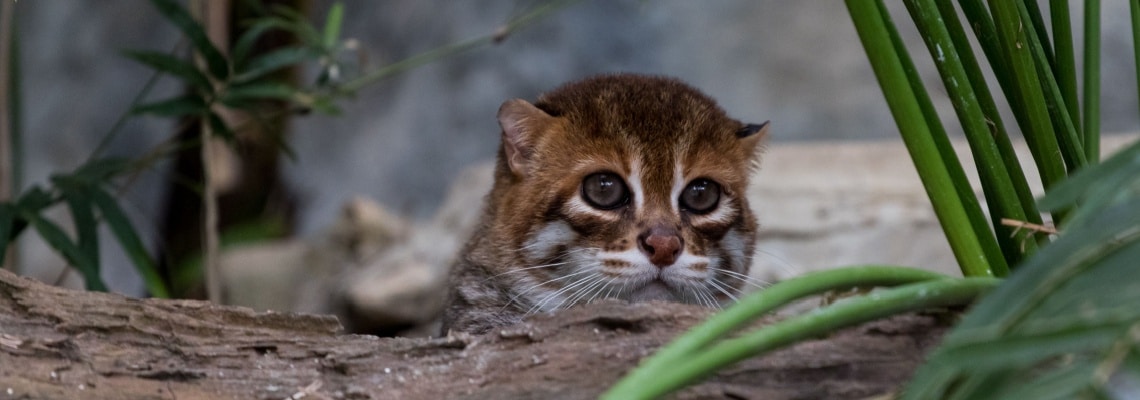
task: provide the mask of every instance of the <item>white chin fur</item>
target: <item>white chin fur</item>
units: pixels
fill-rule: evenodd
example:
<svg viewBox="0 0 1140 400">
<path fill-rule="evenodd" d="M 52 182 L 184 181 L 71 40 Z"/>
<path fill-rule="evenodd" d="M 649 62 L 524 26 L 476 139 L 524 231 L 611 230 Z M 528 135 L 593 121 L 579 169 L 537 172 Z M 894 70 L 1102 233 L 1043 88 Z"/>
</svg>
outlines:
<svg viewBox="0 0 1140 400">
<path fill-rule="evenodd" d="M 634 290 L 628 295 L 628 300 L 635 302 L 644 302 L 656 300 L 669 301 L 679 301 L 677 297 L 662 281 L 652 281 L 639 289 Z"/>
</svg>

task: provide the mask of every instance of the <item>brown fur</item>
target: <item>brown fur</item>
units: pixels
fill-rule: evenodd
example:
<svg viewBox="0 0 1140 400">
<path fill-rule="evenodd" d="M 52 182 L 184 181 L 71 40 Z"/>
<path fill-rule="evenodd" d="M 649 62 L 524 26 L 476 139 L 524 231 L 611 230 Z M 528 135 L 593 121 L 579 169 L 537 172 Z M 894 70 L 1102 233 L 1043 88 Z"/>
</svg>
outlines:
<svg viewBox="0 0 1140 400">
<path fill-rule="evenodd" d="M 561 308 L 603 297 L 622 298 L 635 301 L 660 298 L 716 306 L 741 289 L 750 261 L 757 224 L 744 195 L 767 125 L 746 125 L 730 118 L 710 98 L 679 81 L 666 78 L 625 74 L 595 77 L 561 87 L 540 97 L 534 105 L 518 99 L 505 102 L 498 115 L 503 132 L 493 188 L 487 199 L 484 217 L 452 270 L 450 300 L 444 316 L 444 330 L 479 332 L 518 321 L 528 313 Z M 609 211 L 585 207 L 580 195 L 585 176 L 606 171 L 620 176 L 631 192 L 628 204 Z M 673 235 L 668 243 L 683 242 L 683 263 L 654 269 L 636 257 L 639 240 L 649 234 Z M 710 214 L 700 215 L 680 207 L 676 193 L 702 177 L 720 185 L 720 203 Z M 637 196 L 634 186 L 640 186 L 642 196 Z M 676 179 L 678 164 L 683 180 Z M 659 236 L 651 243 L 666 243 Z M 653 282 L 657 288 L 640 287 Z"/>
</svg>

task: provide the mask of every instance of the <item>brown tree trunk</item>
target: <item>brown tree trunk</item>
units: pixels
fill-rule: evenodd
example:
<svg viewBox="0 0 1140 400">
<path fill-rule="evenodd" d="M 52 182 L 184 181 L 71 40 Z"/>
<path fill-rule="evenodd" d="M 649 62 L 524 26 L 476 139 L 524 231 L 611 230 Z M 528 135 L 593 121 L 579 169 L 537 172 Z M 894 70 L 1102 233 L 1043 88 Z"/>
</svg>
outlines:
<svg viewBox="0 0 1140 400">
<path fill-rule="evenodd" d="M 191 300 L 134 299 L 112 294 L 75 291 L 52 287 L 0 270 L 0 399 L 437 399 L 454 398 L 497 399 L 594 399 L 645 356 L 686 328 L 708 317 L 708 310 L 686 305 L 601 303 L 534 318 L 518 326 L 481 336 L 458 335 L 441 339 L 382 338 L 339 334 L 339 325 L 334 317 L 267 313 Z M 776 399 L 861 398 L 890 392 L 908 377 L 946 327 L 933 316 L 906 315 L 848 330 L 824 339 L 811 341 L 741 363 L 680 394 L 678 398 Z"/>
</svg>

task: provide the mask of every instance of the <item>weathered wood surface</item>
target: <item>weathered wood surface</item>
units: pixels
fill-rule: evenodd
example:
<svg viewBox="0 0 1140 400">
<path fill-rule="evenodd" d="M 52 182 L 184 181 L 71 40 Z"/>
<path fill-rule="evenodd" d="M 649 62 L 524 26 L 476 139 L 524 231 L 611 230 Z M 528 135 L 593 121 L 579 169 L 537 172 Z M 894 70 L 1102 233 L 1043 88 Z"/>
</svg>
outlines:
<svg viewBox="0 0 1140 400">
<path fill-rule="evenodd" d="M 341 334 L 333 317 L 266 313 L 187 300 L 132 299 L 113 294 L 84 292 L 56 288 L 0 271 L 0 399 L 447 399 L 592 399 L 660 345 L 709 315 L 707 310 L 686 305 L 601 303 L 535 318 L 521 325 L 477 337 L 459 335 L 441 339 L 381 338 Z M 769 399 L 860 398 L 887 393 L 904 381 L 945 329 L 934 317 L 910 315 L 870 324 L 744 362 L 680 394 L 679 398 Z"/>
</svg>

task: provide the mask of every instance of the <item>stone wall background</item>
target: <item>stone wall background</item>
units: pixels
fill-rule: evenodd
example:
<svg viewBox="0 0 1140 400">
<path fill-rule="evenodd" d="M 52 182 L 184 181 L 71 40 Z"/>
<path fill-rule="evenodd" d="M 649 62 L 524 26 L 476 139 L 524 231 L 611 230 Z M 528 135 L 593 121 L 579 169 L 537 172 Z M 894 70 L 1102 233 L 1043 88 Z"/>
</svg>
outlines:
<svg viewBox="0 0 1140 400">
<path fill-rule="evenodd" d="M 357 194 L 375 198 L 385 207 L 422 220 L 435 213 L 451 180 L 465 167 L 494 156 L 499 140 L 494 114 L 502 100 L 514 97 L 530 98 L 561 83 L 593 74 L 623 71 L 672 75 L 687 81 L 714 97 L 735 117 L 754 121 L 773 120 L 773 144 L 819 140 L 897 141 L 897 133 L 843 4 L 837 1 L 677 0 L 586 0 L 519 32 L 498 46 L 479 49 L 437 62 L 370 87 L 344 106 L 343 117 L 312 116 L 296 119 L 290 140 L 299 157 L 283 171 L 300 203 L 298 236 L 312 236 L 334 219 L 342 203 Z M 52 171 L 70 170 L 82 162 L 143 85 L 150 72 L 119 55 L 123 49 L 170 49 L 178 36 L 143 0 L 121 0 L 112 2 L 20 1 L 16 6 L 23 56 L 25 186 L 44 182 Z M 359 40 L 372 63 L 384 64 L 443 45 L 490 32 L 506 20 L 542 2 L 525 0 L 489 0 L 473 2 L 398 0 L 350 0 L 346 3 L 345 35 Z M 1136 130 L 1135 80 L 1126 2 L 1107 2 L 1103 9 L 1103 127 L 1106 132 Z M 142 176 L 125 196 L 136 225 L 147 237 L 154 234 L 164 166 Z M 110 154 L 135 155 L 171 134 L 171 121 L 137 117 L 113 140 Z M 922 47 L 899 2 L 888 2 L 896 22 L 907 38 L 942 112 L 951 111 Z M 142 285 L 112 241 L 102 241 L 108 283 L 117 291 L 139 294 Z M 62 263 L 28 234 L 22 244 L 23 269 L 44 280 L 54 280 Z M 167 80 L 151 95 L 158 99 L 178 90 Z M 314 15 L 322 16 L 330 1 L 317 0 Z M 1074 26 L 1079 27 L 1080 7 L 1075 3 Z"/>
</svg>

